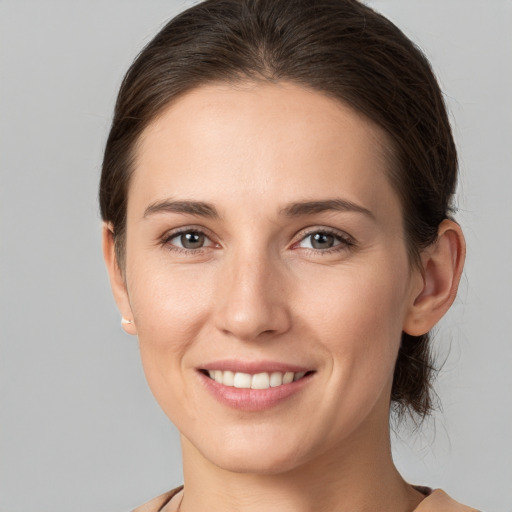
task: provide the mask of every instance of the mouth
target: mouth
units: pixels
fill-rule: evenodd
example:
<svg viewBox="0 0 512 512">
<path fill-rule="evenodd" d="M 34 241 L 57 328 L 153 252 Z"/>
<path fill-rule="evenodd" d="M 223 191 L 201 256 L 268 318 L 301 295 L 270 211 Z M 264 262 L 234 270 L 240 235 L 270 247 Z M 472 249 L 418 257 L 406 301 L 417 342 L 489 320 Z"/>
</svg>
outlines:
<svg viewBox="0 0 512 512">
<path fill-rule="evenodd" d="M 311 386 L 317 370 L 310 367 L 269 360 L 261 360 L 225 359 L 202 364 L 197 367 L 197 373 L 205 390 L 219 402 L 224 405 L 239 411 L 252 412 L 271 410 L 281 404 L 289 403 L 293 396 L 298 396 Z"/>
<path fill-rule="evenodd" d="M 264 390 L 272 388 L 276 388 L 299 381 L 314 373 L 314 370 L 295 372 L 290 371 L 284 372 L 275 371 L 254 373 L 235 372 L 230 370 L 210 369 L 201 369 L 200 372 L 210 379 L 225 386 L 240 389 Z"/>
</svg>

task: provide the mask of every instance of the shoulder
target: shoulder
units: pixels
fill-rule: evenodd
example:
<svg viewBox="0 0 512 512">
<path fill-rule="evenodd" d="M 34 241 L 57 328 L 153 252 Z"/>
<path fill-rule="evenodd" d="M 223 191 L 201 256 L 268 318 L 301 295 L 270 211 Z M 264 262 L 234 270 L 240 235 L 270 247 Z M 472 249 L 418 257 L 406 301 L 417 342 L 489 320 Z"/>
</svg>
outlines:
<svg viewBox="0 0 512 512">
<path fill-rule="evenodd" d="M 475 509 L 461 504 L 455 501 L 442 490 L 441 489 L 437 489 L 424 499 L 414 512 L 480 512 Z"/>
<path fill-rule="evenodd" d="M 165 505 L 169 503 L 171 499 L 183 489 L 183 486 L 180 486 L 157 497 L 134 509 L 132 512 L 158 512 L 162 510 Z"/>
<path fill-rule="evenodd" d="M 437 489 L 424 499 L 414 512 L 479 512 L 478 510 L 461 504 L 452 499 L 442 489 Z M 158 512 L 162 510 L 165 505 L 169 503 L 171 499 L 183 489 L 182 485 L 153 499 L 131 511 L 134 512 Z"/>
</svg>

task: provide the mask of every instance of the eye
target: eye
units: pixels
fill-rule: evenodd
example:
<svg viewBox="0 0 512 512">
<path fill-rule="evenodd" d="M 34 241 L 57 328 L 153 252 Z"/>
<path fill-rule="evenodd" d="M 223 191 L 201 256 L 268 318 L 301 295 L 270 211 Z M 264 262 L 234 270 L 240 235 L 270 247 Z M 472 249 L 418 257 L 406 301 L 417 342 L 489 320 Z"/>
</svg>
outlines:
<svg viewBox="0 0 512 512">
<path fill-rule="evenodd" d="M 215 245 L 203 232 L 196 230 L 187 230 L 171 234 L 163 241 L 177 249 L 192 250 L 197 250 L 206 247 L 214 246 Z"/>
<path fill-rule="evenodd" d="M 297 247 L 322 251 L 326 251 L 337 248 L 342 249 L 353 245 L 353 242 L 347 237 L 345 237 L 340 234 L 325 230 L 320 230 L 308 233 L 297 245 Z"/>
</svg>

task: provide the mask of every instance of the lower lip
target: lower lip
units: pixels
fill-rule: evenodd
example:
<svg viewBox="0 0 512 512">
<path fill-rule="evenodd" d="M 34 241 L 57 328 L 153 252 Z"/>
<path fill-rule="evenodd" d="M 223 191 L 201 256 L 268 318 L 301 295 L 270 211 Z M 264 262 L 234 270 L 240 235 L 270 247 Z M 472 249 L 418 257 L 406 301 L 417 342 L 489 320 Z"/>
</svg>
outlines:
<svg viewBox="0 0 512 512">
<path fill-rule="evenodd" d="M 314 374 L 309 374 L 298 380 L 291 383 L 265 389 L 257 389 L 237 388 L 221 384 L 212 379 L 201 372 L 197 372 L 207 390 L 220 402 L 233 408 L 244 411 L 260 411 L 272 408 L 303 389 L 310 381 Z"/>
</svg>

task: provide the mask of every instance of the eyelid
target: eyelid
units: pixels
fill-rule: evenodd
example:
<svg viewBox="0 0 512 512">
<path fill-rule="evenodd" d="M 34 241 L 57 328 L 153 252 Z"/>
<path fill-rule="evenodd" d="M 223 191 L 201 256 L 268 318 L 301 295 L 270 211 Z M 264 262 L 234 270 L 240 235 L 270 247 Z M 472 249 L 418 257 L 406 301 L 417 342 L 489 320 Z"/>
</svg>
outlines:
<svg viewBox="0 0 512 512">
<path fill-rule="evenodd" d="M 332 234 L 339 237 L 350 241 L 355 243 L 354 237 L 350 235 L 345 231 L 327 226 L 319 225 L 315 225 L 303 229 L 298 232 L 296 237 L 299 241 L 309 235 L 317 233 L 325 233 Z"/>
<path fill-rule="evenodd" d="M 218 242 L 216 242 L 214 237 L 209 230 L 201 226 L 193 225 L 186 225 L 188 226 L 183 226 L 166 231 L 160 238 L 160 243 L 163 245 L 170 245 L 178 251 L 189 251 L 197 253 L 203 249 L 212 247 L 219 246 Z M 185 233 L 197 233 L 205 236 L 211 243 L 211 245 L 207 245 L 197 249 L 189 249 L 170 244 L 170 240 Z"/>
<path fill-rule="evenodd" d="M 172 246 L 173 250 L 184 252 L 199 253 L 201 250 L 213 247 L 220 247 L 219 243 L 215 241 L 215 237 L 208 229 L 203 226 L 191 225 L 186 225 L 166 231 L 160 238 L 161 245 Z M 349 248 L 355 246 L 357 242 L 353 237 L 344 231 L 335 228 L 324 226 L 312 226 L 301 230 L 295 237 L 295 242 L 292 243 L 292 248 L 296 248 L 297 245 L 309 236 L 319 233 L 323 233 L 331 235 L 337 238 L 341 242 L 330 248 L 326 249 L 302 248 L 300 249 L 309 250 L 318 253 L 326 253 L 333 252 L 342 248 Z M 182 234 L 191 232 L 202 234 L 208 239 L 211 244 L 195 249 L 189 249 L 170 244 L 170 240 Z"/>
<path fill-rule="evenodd" d="M 325 253 L 330 251 L 334 251 L 340 248 L 340 246 L 348 247 L 352 247 L 356 245 L 356 240 L 350 235 L 344 231 L 325 226 L 315 226 L 313 227 L 309 227 L 302 230 L 296 235 L 296 241 L 291 245 L 294 247 L 308 237 L 318 233 L 323 233 L 332 235 L 338 239 L 340 243 L 328 249 L 318 249 L 304 248 L 302 249 Z"/>
</svg>

